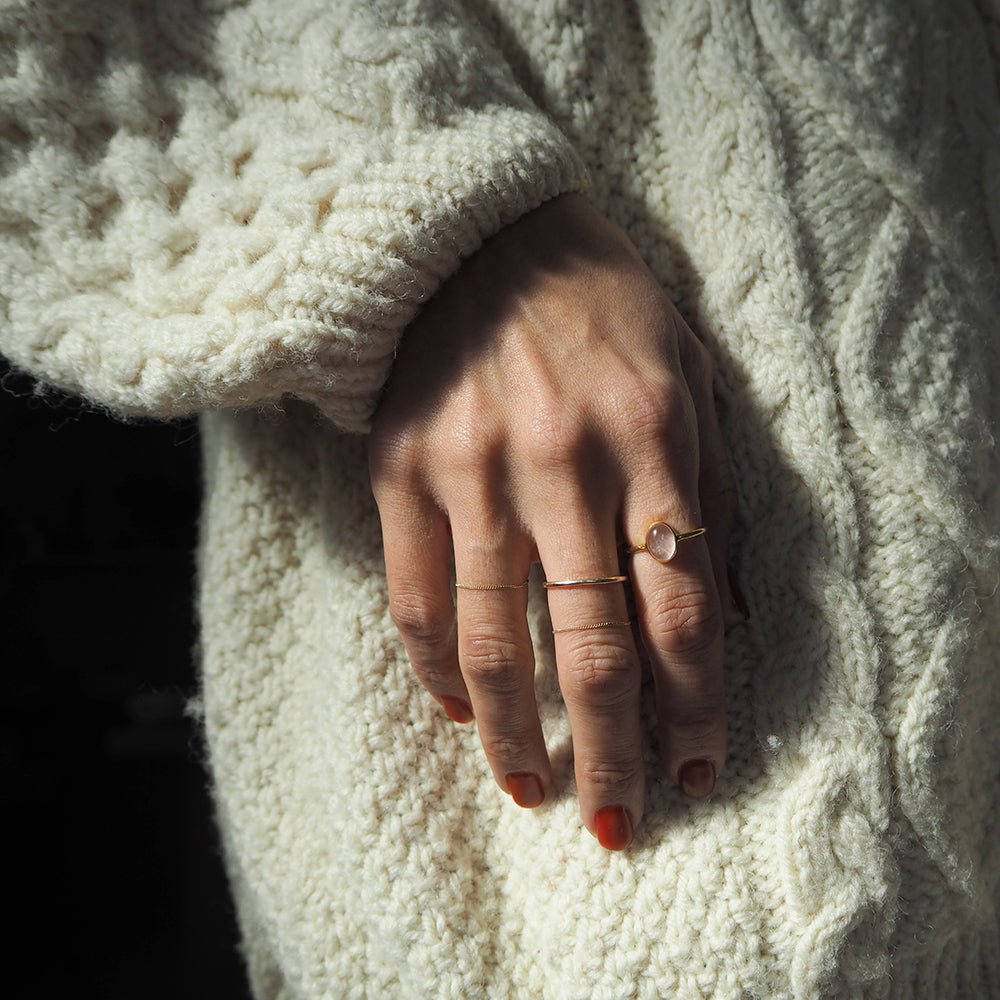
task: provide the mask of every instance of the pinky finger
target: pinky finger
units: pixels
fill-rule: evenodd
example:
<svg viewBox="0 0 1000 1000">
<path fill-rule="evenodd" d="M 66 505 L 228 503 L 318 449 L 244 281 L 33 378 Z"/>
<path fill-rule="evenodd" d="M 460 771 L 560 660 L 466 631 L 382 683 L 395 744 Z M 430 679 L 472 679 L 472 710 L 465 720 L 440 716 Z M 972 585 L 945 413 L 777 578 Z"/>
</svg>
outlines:
<svg viewBox="0 0 1000 1000">
<path fill-rule="evenodd" d="M 698 421 L 699 463 L 699 499 L 704 522 L 711 527 L 706 537 L 716 586 L 721 599 L 724 618 L 727 627 L 745 620 L 747 616 L 744 602 L 729 571 L 728 554 L 730 533 L 736 516 L 736 495 L 735 481 L 717 416 L 712 381 L 713 367 L 706 348 L 690 333 L 682 350 L 682 363 Z"/>
</svg>

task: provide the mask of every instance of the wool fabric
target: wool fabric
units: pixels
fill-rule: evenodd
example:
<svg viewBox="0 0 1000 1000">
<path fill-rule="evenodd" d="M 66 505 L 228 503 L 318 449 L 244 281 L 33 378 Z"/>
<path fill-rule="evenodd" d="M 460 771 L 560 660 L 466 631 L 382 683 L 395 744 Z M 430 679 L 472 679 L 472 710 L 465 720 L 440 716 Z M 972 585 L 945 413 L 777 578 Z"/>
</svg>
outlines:
<svg viewBox="0 0 1000 1000">
<path fill-rule="evenodd" d="M 0 7 L 0 326 L 4 355 L 40 380 L 125 417 L 201 415 L 206 493 L 199 561 L 203 719 L 217 811 L 253 990 L 260 1000 L 359 998 L 603 1000 L 1000 997 L 1000 736 L 999 475 L 993 444 L 1000 428 L 1000 104 L 997 77 L 1000 17 L 992 0 L 194 0 L 9 0 Z M 730 756 L 715 794 L 689 802 L 660 771 L 649 739 L 646 815 L 628 851 L 606 853 L 581 826 L 542 590 L 532 581 L 537 700 L 557 780 L 551 802 L 521 811 L 495 786 L 472 727 L 455 727 L 417 684 L 388 616 L 379 522 L 367 481 L 364 434 L 408 321 L 483 241 L 549 198 L 581 190 L 626 231 L 716 360 L 720 419 L 737 476 L 740 514 L 732 556 L 752 617 L 726 636 Z"/>
</svg>

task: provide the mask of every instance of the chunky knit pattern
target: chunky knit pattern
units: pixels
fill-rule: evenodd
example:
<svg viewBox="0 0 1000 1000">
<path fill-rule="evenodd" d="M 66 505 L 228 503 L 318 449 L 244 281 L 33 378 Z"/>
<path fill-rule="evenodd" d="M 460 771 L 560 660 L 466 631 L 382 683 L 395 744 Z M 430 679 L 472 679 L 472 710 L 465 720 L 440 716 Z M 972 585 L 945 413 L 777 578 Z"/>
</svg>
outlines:
<svg viewBox="0 0 1000 1000">
<path fill-rule="evenodd" d="M 207 499 L 200 561 L 205 722 L 218 810 L 254 989 L 259 998 L 712 998 L 988 998 L 1000 996 L 1000 735 L 999 476 L 992 443 L 1000 430 L 1000 110 L 996 72 L 1000 17 L 984 3 L 898 0 L 547 0 L 249 0 L 243 3 L 61 3 L 7 5 L 0 16 L 2 349 L 17 364 L 120 413 L 168 416 L 203 410 Z M 378 521 L 365 476 L 364 429 L 407 320 L 482 239 L 550 196 L 588 186 L 595 203 L 626 229 L 718 361 L 721 417 L 738 478 L 741 516 L 732 556 L 753 616 L 726 638 L 732 750 L 720 788 L 704 803 L 683 801 L 648 749 L 648 813 L 628 852 L 605 853 L 581 827 L 542 594 L 533 588 L 538 701 L 557 776 L 555 800 L 526 813 L 495 788 L 472 728 L 456 728 L 418 687 L 387 615 Z"/>
<path fill-rule="evenodd" d="M 118 2 L 9 4 L 0 26 L 8 63 L 0 88 L 7 160 L 0 195 L 4 259 L 0 269 L 11 360 L 124 413 L 175 416 L 213 407 L 259 405 L 291 394 L 312 401 L 344 427 L 362 428 L 388 370 L 397 337 L 418 306 L 482 239 L 548 197 L 579 185 L 580 170 L 564 139 L 532 110 L 497 56 L 486 53 L 469 21 L 443 9 L 424 22 L 420 4 L 298 2 L 231 4 L 144 2 L 124 10 Z"/>
</svg>

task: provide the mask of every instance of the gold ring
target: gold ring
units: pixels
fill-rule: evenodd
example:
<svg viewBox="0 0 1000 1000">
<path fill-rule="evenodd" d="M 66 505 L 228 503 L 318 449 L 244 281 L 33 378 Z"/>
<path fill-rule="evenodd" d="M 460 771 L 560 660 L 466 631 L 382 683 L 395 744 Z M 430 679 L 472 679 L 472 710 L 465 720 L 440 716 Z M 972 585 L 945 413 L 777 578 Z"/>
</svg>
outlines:
<svg viewBox="0 0 1000 1000">
<path fill-rule="evenodd" d="M 626 626 L 631 627 L 633 621 L 629 620 L 614 620 L 589 624 L 552 629 L 552 633 L 563 633 L 575 631 L 585 631 L 602 629 L 607 627 Z"/>
<path fill-rule="evenodd" d="M 629 554 L 646 552 L 659 562 L 665 564 L 673 560 L 677 553 L 677 544 L 682 541 L 699 537 L 706 534 L 707 528 L 699 527 L 686 532 L 679 532 L 664 521 L 654 521 L 647 530 L 644 543 L 636 545 L 630 545 L 627 550 Z"/>
<path fill-rule="evenodd" d="M 619 583 L 627 581 L 628 575 L 617 575 L 613 576 L 600 578 L 576 579 L 556 581 L 552 581 L 546 580 L 543 585 L 545 589 L 569 587 L 595 586 Z"/>
<path fill-rule="evenodd" d="M 470 585 L 455 583 L 456 589 L 461 589 L 473 591 L 492 591 L 521 589 L 528 586 L 528 582 L 514 584 L 476 585 Z"/>
</svg>

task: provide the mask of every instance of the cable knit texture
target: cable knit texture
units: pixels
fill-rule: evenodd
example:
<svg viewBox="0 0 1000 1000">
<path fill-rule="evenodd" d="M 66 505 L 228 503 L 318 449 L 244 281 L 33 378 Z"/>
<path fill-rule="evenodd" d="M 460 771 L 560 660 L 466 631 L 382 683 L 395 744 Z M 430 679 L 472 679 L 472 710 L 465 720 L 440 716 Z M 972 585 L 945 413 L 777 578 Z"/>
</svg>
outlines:
<svg viewBox="0 0 1000 1000">
<path fill-rule="evenodd" d="M 61 387 L 87 394 L 124 413 L 178 416 L 210 407 L 260 405 L 290 394 L 312 401 L 343 427 L 362 430 L 387 372 L 398 336 L 419 305 L 482 239 L 554 194 L 582 186 L 582 170 L 566 140 L 542 121 L 468 20 L 446 4 L 311 1 L 230 3 L 53 0 L 43 4 L 8 4 L 0 23 L 8 64 L 0 88 L 6 156 L 0 199 L 4 238 L 1 276 L 9 357 Z"/>
<path fill-rule="evenodd" d="M 998 10 L 987 0 L 626 0 L 307 0 L 6 3 L 0 13 L 0 285 L 4 353 L 40 378 L 126 415 L 203 412 L 207 498 L 200 561 L 205 723 L 220 822 L 254 990 L 260 1000 L 368 997 L 547 1000 L 767 1000 L 829 997 L 987 1000 L 1000 995 L 1000 728 L 998 558 L 1000 475 L 992 447 L 1000 425 L 1000 103 L 997 90 Z M 523 812 L 495 787 L 472 728 L 454 727 L 417 685 L 389 619 L 378 520 L 366 479 L 363 430 L 408 319 L 481 241 L 546 198 L 584 187 L 627 232 L 717 359 L 720 413 L 738 478 L 741 516 L 733 556 L 753 617 L 726 638 L 732 746 L 723 781 L 709 801 L 687 802 L 659 772 L 649 743 L 646 817 L 629 851 L 608 854 L 581 828 L 574 794 L 570 745 L 540 588 L 532 590 L 538 702 L 557 777 L 554 801 Z"/>
</svg>

